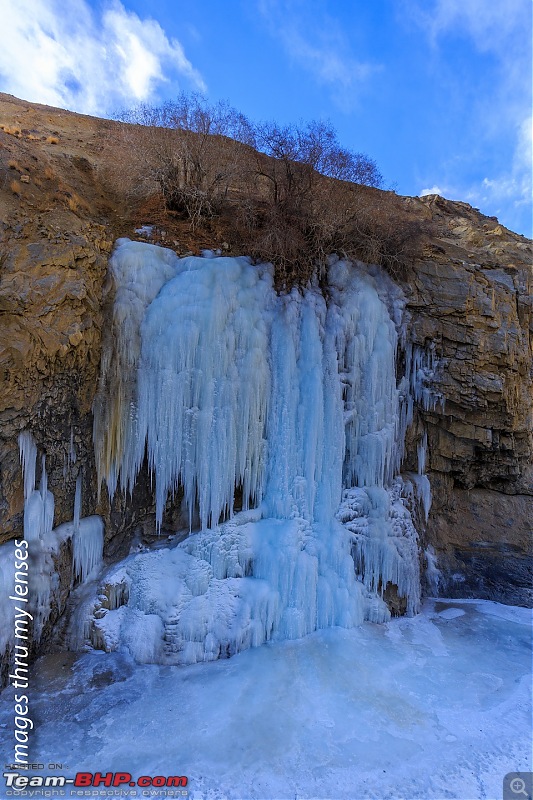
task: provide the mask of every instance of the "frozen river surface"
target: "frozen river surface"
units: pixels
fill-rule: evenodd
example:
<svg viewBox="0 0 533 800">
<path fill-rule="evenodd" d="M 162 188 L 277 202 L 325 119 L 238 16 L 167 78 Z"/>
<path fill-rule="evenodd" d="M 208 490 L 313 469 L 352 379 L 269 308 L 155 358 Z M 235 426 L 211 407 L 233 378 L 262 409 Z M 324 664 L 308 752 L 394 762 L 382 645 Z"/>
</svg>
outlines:
<svg viewBox="0 0 533 800">
<path fill-rule="evenodd" d="M 58 654 L 41 659 L 33 668 L 29 711 L 36 724 L 31 755 L 33 762 L 68 764 L 67 775 L 80 771 L 127 771 L 134 775 L 187 775 L 189 799 L 243 798 L 297 800 L 316 798 L 434 800 L 446 798 L 495 800 L 502 797 L 502 781 L 506 772 L 531 771 L 531 611 L 483 601 L 427 600 L 419 616 L 348 630 L 336 628 L 316 632 L 302 639 L 263 645 L 227 660 L 184 667 L 139 666 L 123 653 Z M 12 689 L 4 691 L 0 711 L 4 764 L 12 760 Z M 143 795 L 165 797 L 163 788 Z"/>
</svg>

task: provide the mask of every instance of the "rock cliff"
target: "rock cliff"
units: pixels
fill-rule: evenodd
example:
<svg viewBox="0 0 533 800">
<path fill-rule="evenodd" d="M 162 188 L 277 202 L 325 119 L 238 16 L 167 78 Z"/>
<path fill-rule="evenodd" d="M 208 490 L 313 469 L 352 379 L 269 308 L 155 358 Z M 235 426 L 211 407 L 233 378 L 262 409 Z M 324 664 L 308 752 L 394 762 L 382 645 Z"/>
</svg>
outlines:
<svg viewBox="0 0 533 800">
<path fill-rule="evenodd" d="M 141 218 L 125 212 L 126 200 L 110 190 L 106 177 L 111 162 L 120 156 L 120 125 L 0 96 L 0 543 L 22 533 L 23 491 L 17 440 L 20 431 L 30 428 L 47 465 L 50 486 L 56 498 L 55 526 L 72 518 L 76 477 L 83 475 L 83 515 L 98 513 L 105 517 L 107 554 L 122 552 L 138 527 L 147 535 L 153 532 L 153 505 L 147 481 L 140 481 L 126 515 L 124 498 L 118 498 L 111 509 L 104 496 L 98 501 L 92 443 L 92 404 L 97 384 L 103 331 L 109 323 L 110 288 L 107 281 L 106 261 L 118 234 L 135 237 L 135 224 L 161 221 L 145 209 Z M 422 547 L 435 553 L 442 595 L 485 597 L 523 605 L 531 601 L 531 520 L 533 516 L 532 449 L 532 243 L 465 204 L 434 197 L 403 200 L 411 215 L 431 222 L 434 232 L 402 278 L 409 316 L 410 341 L 435 354 L 434 389 L 443 399 L 434 409 L 418 407 L 408 438 L 405 468 L 416 472 L 417 445 L 427 433 L 427 469 L 434 499 L 428 521 L 420 523 Z M 194 241 L 177 231 L 167 237 L 181 253 L 194 247 Z M 196 241 L 197 248 L 210 242 Z"/>
<path fill-rule="evenodd" d="M 442 576 L 440 590 L 449 596 L 477 596 L 517 603 L 531 602 L 531 541 L 533 502 L 532 440 L 533 404 L 531 333 L 533 324 L 532 243 L 500 226 L 495 218 L 486 218 L 467 205 L 435 196 L 408 202 L 422 205 L 436 223 L 437 238 L 427 245 L 425 253 L 414 265 L 405 291 L 409 296 L 412 338 L 420 344 L 433 342 L 439 362 L 434 382 L 444 401 L 443 408 L 419 412 L 428 432 L 428 465 L 434 502 L 425 535 L 428 543 L 434 546 Z"/>
</svg>

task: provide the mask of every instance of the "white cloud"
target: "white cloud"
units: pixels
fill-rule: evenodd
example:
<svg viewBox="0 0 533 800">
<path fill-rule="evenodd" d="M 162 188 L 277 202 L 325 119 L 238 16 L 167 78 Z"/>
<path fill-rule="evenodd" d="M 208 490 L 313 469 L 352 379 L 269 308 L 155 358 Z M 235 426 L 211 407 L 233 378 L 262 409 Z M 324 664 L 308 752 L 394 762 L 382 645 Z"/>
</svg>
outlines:
<svg viewBox="0 0 533 800">
<path fill-rule="evenodd" d="M 422 197 L 430 195 L 439 195 L 443 196 L 443 192 L 439 186 L 434 185 L 433 187 L 425 189 L 422 189 L 419 194 L 420 197 Z"/>
<path fill-rule="evenodd" d="M 160 85 L 178 77 L 184 79 L 196 89 L 205 89 L 203 80 L 187 58 L 179 41 L 170 38 L 154 19 L 143 19 L 128 10 L 117 0 L 106 3 L 100 16 L 96 16 L 85 0 L 2 0 L 2 25 L 0 31 L 0 89 L 28 100 L 62 107 L 90 114 L 104 114 L 118 107 L 149 100 Z"/>
<path fill-rule="evenodd" d="M 381 65 L 357 60 L 352 53 L 348 38 L 337 22 L 322 9 L 320 4 L 310 2 L 300 5 L 289 0 L 258 0 L 258 8 L 272 35 L 277 38 L 291 60 L 298 63 L 314 77 L 318 84 L 331 87 L 333 99 L 346 108 L 352 105 L 371 75 L 382 69 Z"/>
</svg>

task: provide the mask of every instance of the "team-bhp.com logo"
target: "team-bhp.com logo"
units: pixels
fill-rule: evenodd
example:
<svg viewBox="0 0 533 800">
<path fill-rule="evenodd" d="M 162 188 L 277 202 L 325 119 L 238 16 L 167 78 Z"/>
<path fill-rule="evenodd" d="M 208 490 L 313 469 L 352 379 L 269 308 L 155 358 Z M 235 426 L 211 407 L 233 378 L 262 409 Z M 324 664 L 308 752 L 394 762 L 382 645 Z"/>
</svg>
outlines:
<svg viewBox="0 0 533 800">
<path fill-rule="evenodd" d="M 187 786 L 188 778 L 184 776 L 141 776 L 135 780 L 129 772 L 114 772 L 102 773 L 78 772 L 73 779 L 58 775 L 53 776 L 23 775 L 17 772 L 4 772 L 3 775 L 6 781 L 7 788 L 21 791 L 32 788 L 53 788 L 74 787 L 79 788 L 118 787 L 163 788 Z"/>
</svg>

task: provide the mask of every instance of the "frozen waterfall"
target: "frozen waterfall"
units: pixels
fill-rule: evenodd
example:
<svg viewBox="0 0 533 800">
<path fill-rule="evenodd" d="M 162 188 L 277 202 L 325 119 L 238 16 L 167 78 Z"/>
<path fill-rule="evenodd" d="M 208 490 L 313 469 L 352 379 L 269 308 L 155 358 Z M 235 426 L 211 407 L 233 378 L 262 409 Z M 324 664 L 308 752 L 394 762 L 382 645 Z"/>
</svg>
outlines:
<svg viewBox="0 0 533 800">
<path fill-rule="evenodd" d="M 330 260 L 327 291 L 315 286 L 280 296 L 274 292 L 270 265 L 253 266 L 247 258 L 191 257 L 181 259 L 165 248 L 121 239 L 109 264 L 116 284 L 113 326 L 102 364 L 101 384 L 95 406 L 94 442 L 99 476 L 112 495 L 118 487 L 131 492 L 146 456 L 155 485 L 156 523 L 161 528 L 168 496 L 182 496 L 190 529 L 201 528 L 179 545 L 133 554 L 106 574 L 91 609 L 92 643 L 109 650 L 125 644 L 140 662 L 189 663 L 227 655 L 274 638 L 295 638 L 330 625 L 354 626 L 366 618 L 380 621 L 390 617 L 382 596 L 388 582 L 394 582 L 412 614 L 420 603 L 416 533 L 401 496 L 401 480 L 397 478 L 403 451 L 400 400 L 395 367 L 398 332 L 388 309 L 401 318 L 401 300 L 391 285 L 388 298 L 372 276 L 348 262 Z M 236 491 L 242 499 L 242 512 L 233 510 Z"/>
</svg>

